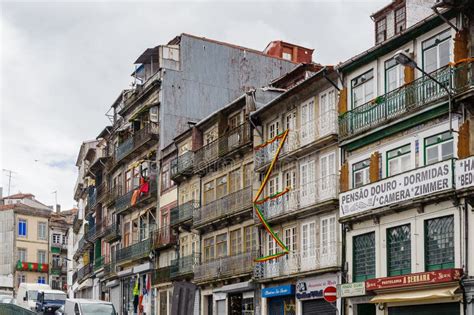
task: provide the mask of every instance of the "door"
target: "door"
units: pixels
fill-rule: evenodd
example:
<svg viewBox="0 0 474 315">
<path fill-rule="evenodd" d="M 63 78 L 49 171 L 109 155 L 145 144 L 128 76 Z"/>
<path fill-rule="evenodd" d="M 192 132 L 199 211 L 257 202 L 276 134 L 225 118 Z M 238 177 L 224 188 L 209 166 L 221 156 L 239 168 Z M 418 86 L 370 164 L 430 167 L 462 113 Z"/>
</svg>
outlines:
<svg viewBox="0 0 474 315">
<path fill-rule="evenodd" d="M 327 217 L 321 218 L 320 225 L 320 267 L 324 267 L 335 266 L 337 262 L 336 224 L 336 217 L 334 216 Z"/>
<path fill-rule="evenodd" d="M 335 107 L 336 98 L 334 88 L 324 92 L 320 96 L 320 101 L 319 110 L 320 108 L 319 117 L 319 137 L 325 136 L 325 135 L 336 132 L 336 121 L 337 117 Z"/>
<path fill-rule="evenodd" d="M 448 314 L 453 315 L 460 314 L 460 310 L 463 304 L 457 303 L 442 303 L 434 304 L 416 305 L 410 306 L 388 307 L 388 315 L 403 315 L 407 314 L 414 315 L 443 315 Z"/>
<path fill-rule="evenodd" d="M 316 255 L 315 222 L 312 221 L 301 224 L 301 266 L 302 270 L 306 270 L 314 268 Z"/>
<path fill-rule="evenodd" d="M 283 299 L 281 298 L 271 298 L 267 300 L 269 300 L 268 307 L 268 315 L 284 315 L 284 306 Z"/>
<path fill-rule="evenodd" d="M 301 106 L 301 130 L 300 137 L 301 145 L 305 145 L 309 143 L 314 140 L 314 132 L 315 128 L 314 123 L 314 99 L 312 98 L 304 102 Z"/>
<path fill-rule="evenodd" d="M 296 149 L 298 146 L 298 141 L 296 131 L 296 111 L 291 111 L 285 115 L 285 129 L 290 131 L 289 132 L 284 147 L 284 152 L 289 152 Z"/>
<path fill-rule="evenodd" d="M 314 179 L 315 175 L 314 169 L 315 164 L 313 159 L 309 161 L 305 162 L 300 165 L 300 201 L 302 207 L 309 205 L 315 202 L 316 198 L 316 191 Z"/>
<path fill-rule="evenodd" d="M 332 305 L 324 300 L 325 299 L 312 299 L 314 300 L 303 301 L 302 303 L 303 315 L 313 315 L 318 314 L 331 315 L 335 315 L 337 314 L 337 310 L 335 305 Z M 364 315 L 366 315 L 365 312 Z"/>
<path fill-rule="evenodd" d="M 336 198 L 336 184 L 337 186 L 336 177 L 336 172 L 335 153 L 333 152 L 328 154 L 327 154 L 320 157 L 320 181 L 319 185 L 320 193 L 319 191 L 320 200 L 324 200 L 330 198 Z"/>
<path fill-rule="evenodd" d="M 229 294 L 228 297 L 229 310 L 228 315 L 241 315 L 242 313 L 242 293 L 238 293 L 234 294 Z"/>
</svg>

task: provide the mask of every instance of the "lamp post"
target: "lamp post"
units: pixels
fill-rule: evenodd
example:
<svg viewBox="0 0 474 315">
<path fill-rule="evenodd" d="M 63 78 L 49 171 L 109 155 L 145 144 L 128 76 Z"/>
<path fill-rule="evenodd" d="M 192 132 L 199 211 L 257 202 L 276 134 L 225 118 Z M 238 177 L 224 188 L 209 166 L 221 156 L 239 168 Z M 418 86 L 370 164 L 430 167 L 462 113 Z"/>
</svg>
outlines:
<svg viewBox="0 0 474 315">
<path fill-rule="evenodd" d="M 448 96 L 448 102 L 449 110 L 448 108 L 449 122 L 449 129 L 451 133 L 453 132 L 452 125 L 452 93 L 448 87 L 447 87 L 431 75 L 424 70 L 418 66 L 416 62 L 402 50 L 399 50 L 394 56 L 395 61 L 399 64 L 405 66 L 415 69 L 419 70 L 421 73 L 429 78 L 438 85 L 444 90 L 445 90 Z"/>
</svg>

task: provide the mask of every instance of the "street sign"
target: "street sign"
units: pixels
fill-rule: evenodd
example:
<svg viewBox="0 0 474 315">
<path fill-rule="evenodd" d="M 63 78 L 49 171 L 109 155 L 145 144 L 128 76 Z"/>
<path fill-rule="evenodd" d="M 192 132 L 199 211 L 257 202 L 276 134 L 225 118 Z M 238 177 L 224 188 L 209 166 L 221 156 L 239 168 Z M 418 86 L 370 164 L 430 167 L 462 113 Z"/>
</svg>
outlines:
<svg viewBox="0 0 474 315">
<path fill-rule="evenodd" d="M 336 287 L 332 286 L 329 286 L 324 289 L 323 294 L 324 299 L 328 302 L 331 303 L 335 302 L 337 299 L 337 291 Z"/>
</svg>

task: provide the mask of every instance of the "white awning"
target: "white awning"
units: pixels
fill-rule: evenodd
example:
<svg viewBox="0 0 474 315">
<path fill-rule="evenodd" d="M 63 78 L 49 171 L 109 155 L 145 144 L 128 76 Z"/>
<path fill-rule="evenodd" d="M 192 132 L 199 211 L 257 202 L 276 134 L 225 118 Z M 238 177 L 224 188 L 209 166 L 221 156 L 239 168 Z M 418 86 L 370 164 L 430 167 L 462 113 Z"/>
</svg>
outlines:
<svg viewBox="0 0 474 315">
<path fill-rule="evenodd" d="M 384 303 L 405 302 L 418 301 L 433 300 L 445 298 L 451 298 L 457 300 L 462 297 L 454 293 L 460 287 L 457 285 L 455 286 L 434 289 L 420 290 L 404 292 L 394 293 L 380 294 L 374 297 L 369 301 L 372 303 L 382 304 Z"/>
</svg>

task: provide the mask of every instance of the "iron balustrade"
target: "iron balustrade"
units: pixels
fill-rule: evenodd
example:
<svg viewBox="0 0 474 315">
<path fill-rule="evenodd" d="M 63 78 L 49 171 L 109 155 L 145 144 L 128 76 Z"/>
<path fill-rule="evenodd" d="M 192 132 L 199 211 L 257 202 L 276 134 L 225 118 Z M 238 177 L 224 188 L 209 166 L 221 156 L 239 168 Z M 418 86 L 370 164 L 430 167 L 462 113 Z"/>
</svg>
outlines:
<svg viewBox="0 0 474 315">
<path fill-rule="evenodd" d="M 136 243 L 127 247 L 117 250 L 116 255 L 116 260 L 117 262 L 121 262 L 129 260 L 135 260 L 143 258 L 148 256 L 151 250 L 151 242 L 150 238 L 143 240 Z"/>
<path fill-rule="evenodd" d="M 97 257 L 94 261 L 94 271 L 96 271 L 100 269 L 104 266 L 105 257 L 103 256 L 99 256 L 101 257 Z"/>
<path fill-rule="evenodd" d="M 225 217 L 230 216 L 241 211 L 252 207 L 252 187 L 251 186 L 229 194 L 225 196 L 214 201 L 208 203 L 202 206 L 194 212 L 193 219 L 193 225 L 197 226 L 212 222 L 218 219 Z"/>
<path fill-rule="evenodd" d="M 256 264 L 254 270 L 254 277 L 257 279 L 267 279 L 291 275 L 302 272 L 313 271 L 330 268 L 340 268 L 341 264 L 340 249 L 341 244 L 338 242 L 331 242 L 324 245 L 309 245 L 305 250 L 304 248 L 298 251 L 290 251 L 288 254 L 272 260 L 261 262 Z"/>
<path fill-rule="evenodd" d="M 139 187 L 135 187 L 135 188 L 127 192 L 123 195 L 117 198 L 115 205 L 116 213 L 118 214 L 123 212 L 136 205 L 138 205 L 143 201 L 153 196 L 156 196 L 157 192 L 157 186 L 156 177 L 152 177 L 149 181 L 149 189 L 148 193 L 140 193 L 140 196 L 137 198 L 136 203 L 132 205 L 132 197 L 136 190 L 140 189 Z"/>
<path fill-rule="evenodd" d="M 150 140 L 157 138 L 159 131 L 159 125 L 154 123 L 147 123 L 140 129 L 134 132 L 132 136 L 121 143 L 117 148 L 115 156 L 115 163 L 120 161 Z"/>
<path fill-rule="evenodd" d="M 120 227 L 120 225 L 116 223 L 112 223 L 106 227 L 103 237 L 104 240 L 108 242 L 113 241 L 117 239 L 121 236 Z"/>
<path fill-rule="evenodd" d="M 200 259 L 200 255 L 199 253 L 195 253 L 190 255 L 178 258 L 171 261 L 171 266 L 170 277 L 171 279 L 176 278 L 182 277 L 193 273 L 195 268 L 199 263 Z"/>
<path fill-rule="evenodd" d="M 199 208 L 199 202 L 194 200 L 190 200 L 176 207 L 171 209 L 170 221 L 172 226 L 182 223 L 189 220 L 192 220 L 194 211 Z"/>
<path fill-rule="evenodd" d="M 88 190 L 88 204 L 89 210 L 92 210 L 95 206 L 97 203 L 97 192 L 95 188 L 95 186 L 90 186 Z"/>
<path fill-rule="evenodd" d="M 295 189 L 290 189 L 290 191 L 285 194 L 274 199 L 271 199 L 261 205 L 260 208 L 267 219 L 270 219 L 289 214 L 315 204 L 333 199 L 337 199 L 338 197 L 339 188 L 338 175 L 330 175 L 323 178 L 301 185 Z"/>
<path fill-rule="evenodd" d="M 152 274 L 151 283 L 153 285 L 157 285 L 163 283 L 170 282 L 171 270 L 171 266 L 166 266 L 168 267 L 164 267 L 156 269 Z"/>
<path fill-rule="evenodd" d="M 192 175 L 193 173 L 194 156 L 194 152 L 190 151 L 188 151 L 172 160 L 170 164 L 171 164 L 170 169 L 170 175 L 172 179 L 173 179 L 180 175 Z"/>
<path fill-rule="evenodd" d="M 194 281 L 205 281 L 218 278 L 221 279 L 227 277 L 231 277 L 253 272 L 254 260 L 257 256 L 257 250 L 251 250 L 246 252 L 224 257 L 209 261 L 205 261 L 196 266 L 194 273 Z"/>
<path fill-rule="evenodd" d="M 251 143 L 251 138 L 250 125 L 246 122 L 231 130 L 212 142 L 203 146 L 194 152 L 194 170 L 198 170 L 204 168 L 221 157 L 239 148 Z"/>
<path fill-rule="evenodd" d="M 375 99 L 350 110 L 340 115 L 339 120 L 339 134 L 341 138 L 348 138 L 383 125 L 391 121 L 420 110 L 425 109 L 428 104 L 438 102 L 442 99 L 447 97 L 447 92 L 426 75 L 406 85 L 380 96 Z M 455 93 L 460 93 L 474 86 L 472 63 L 468 62 L 455 67 L 449 66 L 442 67 L 431 74 L 435 79 L 443 84 L 450 90 Z"/>
<path fill-rule="evenodd" d="M 78 271 L 78 277 L 77 275 L 78 282 L 81 282 L 91 275 L 93 270 L 93 265 L 90 263 L 89 263 L 85 265 L 80 269 Z"/>
<path fill-rule="evenodd" d="M 83 221 L 82 218 L 79 218 L 79 215 L 80 214 L 76 213 L 73 220 L 73 229 L 76 234 L 79 230 L 81 226 Z"/>
<path fill-rule="evenodd" d="M 177 243 L 177 237 L 176 233 L 172 228 L 171 230 L 171 226 L 165 226 L 152 231 L 153 244 L 154 248 L 158 248 L 163 247 Z"/>
<path fill-rule="evenodd" d="M 107 186 L 106 182 L 102 182 L 101 184 L 97 186 L 96 191 L 97 198 L 96 196 L 97 203 L 98 202 L 102 202 L 106 199 L 108 192 L 108 184 Z"/>
</svg>

